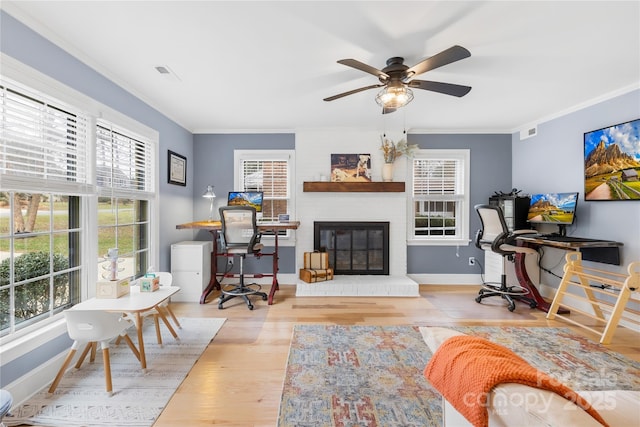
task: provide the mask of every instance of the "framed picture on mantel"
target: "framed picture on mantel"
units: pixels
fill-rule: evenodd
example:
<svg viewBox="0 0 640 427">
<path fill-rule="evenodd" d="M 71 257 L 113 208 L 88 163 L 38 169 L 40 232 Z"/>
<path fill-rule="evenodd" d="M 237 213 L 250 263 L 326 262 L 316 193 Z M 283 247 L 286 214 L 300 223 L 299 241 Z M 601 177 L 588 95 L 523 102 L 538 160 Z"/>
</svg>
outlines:
<svg viewBox="0 0 640 427">
<path fill-rule="evenodd" d="M 183 186 L 186 186 L 187 158 L 183 156 L 168 149 L 168 183 L 171 184 Z"/>
<path fill-rule="evenodd" d="M 371 158 L 370 154 L 331 154 L 331 182 L 371 182 Z"/>
</svg>

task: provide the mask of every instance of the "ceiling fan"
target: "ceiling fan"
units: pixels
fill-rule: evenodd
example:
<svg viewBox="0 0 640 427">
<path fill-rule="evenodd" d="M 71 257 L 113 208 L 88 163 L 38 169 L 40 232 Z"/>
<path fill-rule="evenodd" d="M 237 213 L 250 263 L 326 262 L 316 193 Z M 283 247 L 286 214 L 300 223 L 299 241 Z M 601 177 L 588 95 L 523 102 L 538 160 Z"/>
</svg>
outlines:
<svg viewBox="0 0 640 427">
<path fill-rule="evenodd" d="M 376 102 L 383 107 L 383 114 L 390 113 L 410 102 L 413 98 L 412 88 L 432 91 L 458 97 L 465 96 L 472 88 L 468 86 L 424 80 L 414 80 L 415 76 L 445 65 L 458 61 L 471 56 L 470 52 L 463 47 L 455 45 L 411 67 L 404 64 L 404 57 L 390 57 L 386 62 L 386 67 L 380 70 L 354 59 L 344 59 L 336 62 L 360 70 L 378 77 L 380 83 L 363 87 L 335 95 L 324 99 L 324 101 L 331 101 L 363 91 L 375 88 L 384 87 L 376 96 Z"/>
</svg>

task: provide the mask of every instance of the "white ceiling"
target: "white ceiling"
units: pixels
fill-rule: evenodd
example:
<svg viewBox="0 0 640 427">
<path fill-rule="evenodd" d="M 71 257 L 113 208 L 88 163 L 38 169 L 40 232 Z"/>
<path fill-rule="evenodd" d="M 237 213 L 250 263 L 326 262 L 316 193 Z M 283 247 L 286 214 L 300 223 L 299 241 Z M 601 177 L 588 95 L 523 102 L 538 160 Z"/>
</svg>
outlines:
<svg viewBox="0 0 640 427">
<path fill-rule="evenodd" d="M 261 132 L 321 128 L 405 129 L 426 131 L 491 132 L 511 132 L 606 97 L 640 87 L 640 1 L 469 1 L 357 1 L 353 2 L 233 1 L 2 1 L 2 8 L 58 45 L 194 133 L 211 132 Z M 336 63 L 339 59 L 354 58 L 381 70 L 389 57 L 402 56 L 409 67 L 457 43 L 471 51 L 471 57 L 423 74 L 418 78 L 473 86 L 463 99 L 417 89 L 412 104 L 384 117 L 374 100 L 377 90 L 373 89 L 330 102 L 323 102 L 325 97 L 378 82 L 374 76 Z M 156 65 L 170 68 L 177 78 L 162 76 L 155 69 Z"/>
</svg>

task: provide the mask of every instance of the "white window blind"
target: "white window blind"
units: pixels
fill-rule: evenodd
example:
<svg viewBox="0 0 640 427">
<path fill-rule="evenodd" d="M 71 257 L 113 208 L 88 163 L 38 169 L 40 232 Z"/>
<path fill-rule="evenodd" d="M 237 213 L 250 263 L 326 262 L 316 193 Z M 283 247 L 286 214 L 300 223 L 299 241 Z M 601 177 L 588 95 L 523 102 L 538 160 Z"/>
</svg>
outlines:
<svg viewBox="0 0 640 427">
<path fill-rule="evenodd" d="M 154 189 L 154 160 L 153 155 L 154 151 L 150 141 L 131 132 L 116 127 L 110 123 L 99 120 L 96 129 L 96 181 L 101 195 L 118 195 L 122 196 L 131 195 L 138 197 L 143 193 L 147 193 L 152 197 Z"/>
<path fill-rule="evenodd" d="M 465 242 L 468 226 L 468 201 L 469 171 L 468 167 L 469 157 L 469 150 L 421 150 L 412 161 L 412 215 L 410 230 L 410 239 L 417 241 L 446 242 L 458 244 Z"/>
<path fill-rule="evenodd" d="M 89 120 L 88 116 L 61 102 L 29 89 L 3 77 L 0 81 L 0 170 L 3 188 L 49 190 L 62 190 L 72 194 L 87 193 L 88 177 L 86 167 L 89 147 L 88 128 Z"/>
<path fill-rule="evenodd" d="M 263 221 L 278 221 L 280 215 L 287 215 L 295 219 L 295 196 L 291 190 L 293 183 L 295 154 L 294 150 L 234 150 L 234 188 L 243 191 L 260 191 L 264 193 L 261 217 Z M 278 231 L 278 235 L 284 238 L 281 243 L 293 236 L 290 230 Z M 266 236 L 272 233 L 265 232 Z"/>
<path fill-rule="evenodd" d="M 244 160 L 241 167 L 244 185 L 246 191 L 261 191 L 265 192 L 265 196 L 274 199 L 285 199 L 289 197 L 288 174 L 288 162 L 283 160 Z"/>
<path fill-rule="evenodd" d="M 414 162 L 414 196 L 429 195 L 458 195 L 461 193 L 459 184 L 460 166 L 460 161 L 456 159 L 416 159 Z"/>
</svg>

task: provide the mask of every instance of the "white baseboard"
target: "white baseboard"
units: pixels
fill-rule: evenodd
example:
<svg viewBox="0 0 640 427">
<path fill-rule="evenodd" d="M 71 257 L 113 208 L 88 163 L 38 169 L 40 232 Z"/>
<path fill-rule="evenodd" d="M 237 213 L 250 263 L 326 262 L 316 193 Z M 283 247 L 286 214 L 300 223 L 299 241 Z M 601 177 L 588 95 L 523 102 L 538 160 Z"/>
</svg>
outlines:
<svg viewBox="0 0 640 427">
<path fill-rule="evenodd" d="M 272 284 L 274 278 L 266 276 L 259 278 L 253 278 L 250 273 L 245 276 L 245 283 L 255 283 L 266 286 Z M 297 274 L 278 274 L 277 277 L 279 285 L 293 284 L 297 283 L 298 279 Z M 224 278 L 222 282 L 223 285 L 229 284 L 238 283 L 239 278 Z"/>
<path fill-rule="evenodd" d="M 477 274 L 411 274 L 410 277 L 419 284 L 428 285 L 476 285 L 478 286 L 482 284 L 482 280 L 481 275 Z"/>
<path fill-rule="evenodd" d="M 16 407 L 24 403 L 34 395 L 44 388 L 50 386 L 60 368 L 67 353 L 66 351 L 48 360 L 48 361 L 32 370 L 27 374 L 19 378 L 15 381 L 3 387 L 12 394 L 13 400 L 13 407 Z"/>
</svg>

